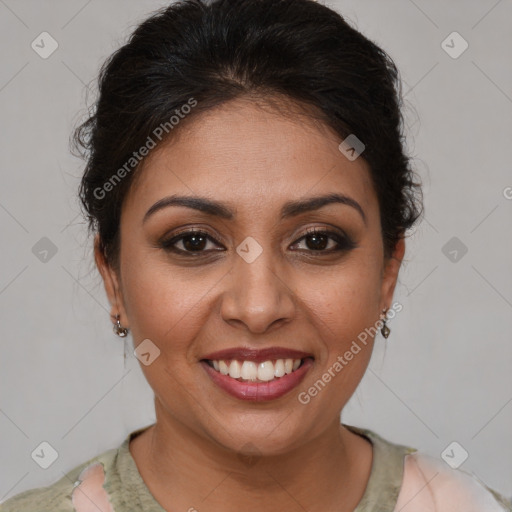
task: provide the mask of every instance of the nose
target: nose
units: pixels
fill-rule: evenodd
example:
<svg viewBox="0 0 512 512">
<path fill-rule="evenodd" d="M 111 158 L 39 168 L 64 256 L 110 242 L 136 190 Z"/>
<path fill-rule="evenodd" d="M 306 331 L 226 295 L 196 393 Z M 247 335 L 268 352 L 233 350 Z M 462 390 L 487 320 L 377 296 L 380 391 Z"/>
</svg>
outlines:
<svg viewBox="0 0 512 512">
<path fill-rule="evenodd" d="M 263 333 L 289 321 L 293 318 L 295 311 L 294 291 L 292 285 L 279 267 L 273 260 L 270 249 L 266 249 L 250 264 L 237 254 L 235 255 L 232 269 L 226 279 L 228 284 L 222 298 L 221 313 L 223 320 L 235 326 L 243 324 L 245 328 L 254 333 Z"/>
</svg>

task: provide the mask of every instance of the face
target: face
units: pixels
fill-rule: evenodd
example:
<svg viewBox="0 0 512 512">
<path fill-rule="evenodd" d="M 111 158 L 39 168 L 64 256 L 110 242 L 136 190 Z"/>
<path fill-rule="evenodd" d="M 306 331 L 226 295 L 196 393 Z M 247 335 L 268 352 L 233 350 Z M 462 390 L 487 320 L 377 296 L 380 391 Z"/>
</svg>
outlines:
<svg viewBox="0 0 512 512">
<path fill-rule="evenodd" d="M 371 334 L 349 361 L 344 356 L 365 329 L 376 325 L 382 309 L 390 306 L 404 247 L 401 240 L 392 259 L 384 260 L 378 203 L 367 164 L 361 157 L 350 162 L 337 148 L 342 140 L 325 127 L 305 117 L 291 118 L 238 99 L 191 120 L 176 138 L 150 153 L 122 205 L 119 272 L 111 269 L 97 252 L 96 257 L 114 313 L 120 312 L 122 325 L 131 328 L 135 348 L 144 340 L 151 340 L 150 351 L 161 351 L 150 365 L 140 365 L 156 396 L 157 422 L 185 425 L 190 433 L 234 451 L 251 442 L 263 454 L 278 454 L 312 440 L 332 425 L 359 383 L 369 362 L 373 343 Z M 202 198 L 223 206 L 215 210 L 167 203 L 170 195 Z M 308 208 L 291 208 L 288 204 L 336 194 L 345 200 L 310 204 Z M 239 368 L 246 379 L 238 380 L 211 367 L 222 358 L 234 373 Z M 299 369 L 275 378 L 288 364 L 285 359 L 302 359 Z M 256 381 L 252 372 L 262 367 Z M 231 359 L 239 359 L 240 366 L 230 364 Z M 205 362 L 213 354 L 216 362 Z M 234 352 L 214 355 L 232 348 Z"/>
</svg>

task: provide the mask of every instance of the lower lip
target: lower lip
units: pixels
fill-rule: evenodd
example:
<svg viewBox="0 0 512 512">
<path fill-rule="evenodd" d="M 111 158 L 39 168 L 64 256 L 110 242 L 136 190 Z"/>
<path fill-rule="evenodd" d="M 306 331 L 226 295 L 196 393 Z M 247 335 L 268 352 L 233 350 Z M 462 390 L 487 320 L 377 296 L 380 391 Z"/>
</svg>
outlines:
<svg viewBox="0 0 512 512">
<path fill-rule="evenodd" d="M 312 358 L 306 358 L 301 366 L 296 370 L 291 373 L 267 382 L 250 382 L 252 381 L 241 382 L 217 371 L 204 361 L 200 361 L 207 373 L 217 385 L 232 396 L 242 400 L 255 401 L 267 401 L 276 399 L 286 394 L 296 387 L 303 379 L 313 363 Z"/>
</svg>

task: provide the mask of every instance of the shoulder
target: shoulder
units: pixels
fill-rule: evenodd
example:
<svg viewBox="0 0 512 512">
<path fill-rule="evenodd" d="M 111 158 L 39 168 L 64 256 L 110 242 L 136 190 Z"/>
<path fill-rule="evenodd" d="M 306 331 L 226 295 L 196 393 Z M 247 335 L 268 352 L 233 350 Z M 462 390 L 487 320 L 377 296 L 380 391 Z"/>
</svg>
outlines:
<svg viewBox="0 0 512 512">
<path fill-rule="evenodd" d="M 489 488 L 475 476 L 460 469 L 453 469 L 443 461 L 418 451 L 405 455 L 404 460 L 404 470 L 402 483 L 395 509 L 405 512 L 449 512 L 463 510 L 467 512 L 495 512 L 512 511 L 512 503 L 495 491 Z"/>
<path fill-rule="evenodd" d="M 512 505 L 511 501 L 487 486 L 474 475 L 460 469 L 454 469 L 441 459 L 433 457 L 411 446 L 394 443 L 371 430 L 350 426 L 351 430 L 366 435 L 374 445 L 374 465 L 367 490 L 360 506 L 356 512 L 367 510 L 382 510 L 382 505 L 395 512 L 512 512 Z"/>
<path fill-rule="evenodd" d="M 67 473 L 59 480 L 49 486 L 30 489 L 13 496 L 0 504 L 0 512 L 99 512 L 113 512 L 108 495 L 103 486 L 114 467 L 118 449 L 116 448 L 107 451 L 79 465 Z"/>
</svg>

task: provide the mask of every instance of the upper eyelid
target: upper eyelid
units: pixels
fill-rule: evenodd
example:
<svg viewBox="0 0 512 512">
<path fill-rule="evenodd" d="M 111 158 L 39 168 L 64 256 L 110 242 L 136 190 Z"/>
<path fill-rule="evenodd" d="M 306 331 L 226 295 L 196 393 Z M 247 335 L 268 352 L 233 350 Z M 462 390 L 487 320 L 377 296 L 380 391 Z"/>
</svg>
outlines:
<svg viewBox="0 0 512 512">
<path fill-rule="evenodd" d="M 307 228 L 302 234 L 296 236 L 304 237 L 313 232 L 322 232 L 320 233 L 328 232 L 342 236 L 348 237 L 344 230 L 340 228 L 331 227 L 327 226 L 315 226 Z M 181 230 L 170 235 L 168 237 L 164 236 L 163 239 L 175 239 L 175 238 L 198 233 L 208 236 L 210 238 L 214 238 L 218 235 L 213 235 L 207 231 L 207 229 L 198 227 L 198 228 L 191 227 L 186 229 Z M 335 231 L 339 229 L 339 233 Z"/>
</svg>

